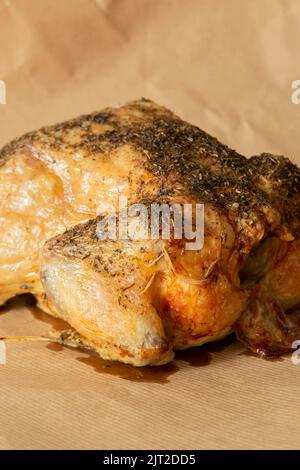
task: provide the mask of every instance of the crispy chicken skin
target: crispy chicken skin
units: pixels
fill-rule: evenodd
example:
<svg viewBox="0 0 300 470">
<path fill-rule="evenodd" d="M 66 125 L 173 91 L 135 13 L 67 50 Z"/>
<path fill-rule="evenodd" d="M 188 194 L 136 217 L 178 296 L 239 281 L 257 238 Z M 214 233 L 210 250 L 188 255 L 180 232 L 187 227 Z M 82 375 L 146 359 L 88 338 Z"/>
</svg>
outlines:
<svg viewBox="0 0 300 470">
<path fill-rule="evenodd" d="M 173 349 L 182 349 L 218 339 L 233 331 L 251 350 L 267 357 L 289 351 L 298 333 L 296 309 L 300 303 L 300 261 L 299 246 L 300 170 L 286 158 L 265 154 L 247 159 L 196 127 L 183 121 L 166 109 L 148 100 L 142 99 L 117 108 L 110 108 L 27 134 L 0 150 L 0 304 L 16 294 L 32 292 L 44 310 L 65 320 L 105 359 L 118 360 L 138 366 L 149 364 L 160 365 L 173 359 Z M 126 196 L 129 203 L 204 203 L 204 247 L 198 251 L 186 250 L 183 240 L 98 240 L 96 224 L 118 204 L 118 196 Z"/>
</svg>

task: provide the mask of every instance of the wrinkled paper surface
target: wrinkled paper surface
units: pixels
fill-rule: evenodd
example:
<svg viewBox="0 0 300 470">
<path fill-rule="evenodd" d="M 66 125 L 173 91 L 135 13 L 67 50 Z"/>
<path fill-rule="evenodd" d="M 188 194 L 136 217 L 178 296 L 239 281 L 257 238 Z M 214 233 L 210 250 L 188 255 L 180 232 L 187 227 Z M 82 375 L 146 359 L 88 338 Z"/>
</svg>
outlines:
<svg viewBox="0 0 300 470">
<path fill-rule="evenodd" d="M 86 0 L 0 0 L 0 79 L 6 84 L 6 105 L 0 105 L 0 145 L 29 130 L 142 96 L 150 98 L 170 108 L 187 120 L 196 124 L 247 156 L 264 152 L 283 154 L 300 163 L 300 105 L 292 103 L 292 82 L 300 78 L 300 3 L 296 0 L 255 0 L 244 2 L 237 0 Z M 160 449 L 297 448 L 300 443 L 300 366 L 293 365 L 290 357 L 274 362 L 267 362 L 246 354 L 243 346 L 230 338 L 219 343 L 179 354 L 174 364 L 159 368 L 136 369 L 124 365 L 106 363 L 79 351 L 36 342 L 6 342 L 6 365 L 0 363 L 0 448 L 5 449 L 101 449 L 156 448 Z M 28 300 L 17 299 L 0 313 L 0 334 L 41 334 L 57 325 L 47 316 L 28 304 Z"/>
</svg>

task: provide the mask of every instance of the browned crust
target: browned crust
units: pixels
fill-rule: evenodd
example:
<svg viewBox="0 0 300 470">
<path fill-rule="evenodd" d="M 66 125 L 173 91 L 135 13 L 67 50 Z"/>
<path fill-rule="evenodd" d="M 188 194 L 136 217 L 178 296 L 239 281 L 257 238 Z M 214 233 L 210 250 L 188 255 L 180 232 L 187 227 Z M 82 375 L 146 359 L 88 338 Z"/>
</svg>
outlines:
<svg viewBox="0 0 300 470">
<path fill-rule="evenodd" d="M 299 210 L 300 170 L 287 159 L 266 154 L 248 159 L 226 146 L 197 127 L 183 121 L 168 110 L 146 99 L 142 99 L 127 104 L 119 108 L 108 108 L 103 111 L 82 116 L 60 124 L 43 128 L 38 131 L 29 133 L 5 146 L 0 153 L 0 161 L 4 162 L 23 148 L 36 149 L 43 152 L 52 151 L 81 152 L 82 157 L 91 155 L 98 158 L 125 144 L 130 145 L 145 156 L 144 165 L 158 178 L 174 175 L 178 185 L 174 184 L 172 189 L 165 190 L 171 195 L 183 189 L 192 194 L 201 201 L 213 204 L 216 208 L 227 213 L 237 226 L 247 226 L 248 243 L 252 236 L 254 243 L 269 232 L 275 231 L 281 225 L 281 232 L 295 232 L 299 224 Z M 65 140 L 64 136 L 71 130 L 79 135 L 76 143 Z M 99 134 L 92 131 L 95 124 L 106 125 L 108 129 Z M 262 174 L 277 189 L 271 192 L 262 181 Z M 261 234 L 256 226 L 264 226 Z"/>
</svg>

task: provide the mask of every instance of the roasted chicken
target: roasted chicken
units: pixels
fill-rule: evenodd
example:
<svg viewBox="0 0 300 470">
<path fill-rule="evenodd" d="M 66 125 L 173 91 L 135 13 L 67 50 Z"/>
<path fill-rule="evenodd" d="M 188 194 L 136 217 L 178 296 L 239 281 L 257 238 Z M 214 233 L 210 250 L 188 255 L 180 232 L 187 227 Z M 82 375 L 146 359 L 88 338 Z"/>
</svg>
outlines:
<svg viewBox="0 0 300 470">
<path fill-rule="evenodd" d="M 200 345 L 234 332 L 253 351 L 266 357 L 273 357 L 291 350 L 293 341 L 300 337 L 296 308 L 300 305 L 300 252 L 299 248 L 300 170 L 285 157 L 264 154 L 247 159 L 196 127 L 183 121 L 168 110 L 146 99 L 141 99 L 117 108 L 110 108 L 29 133 L 5 146 L 0 153 L 0 305 L 13 296 L 27 292 L 35 295 L 41 308 L 50 314 L 65 319 L 80 336 L 82 343 L 94 349 L 105 359 L 118 360 L 138 366 L 149 364 L 158 365 L 172 360 L 175 350 Z M 204 204 L 204 246 L 196 250 L 185 250 L 184 240 L 171 239 L 98 239 L 97 224 L 117 206 L 119 196 L 126 196 L 129 203 Z M 133 215 L 129 223 L 135 223 Z"/>
</svg>

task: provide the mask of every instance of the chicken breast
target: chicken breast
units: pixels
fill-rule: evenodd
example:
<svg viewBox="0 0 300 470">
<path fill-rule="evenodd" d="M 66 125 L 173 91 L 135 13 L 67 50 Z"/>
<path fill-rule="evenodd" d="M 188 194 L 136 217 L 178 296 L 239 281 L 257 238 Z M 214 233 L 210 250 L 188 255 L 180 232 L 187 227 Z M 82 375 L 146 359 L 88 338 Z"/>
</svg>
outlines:
<svg viewBox="0 0 300 470">
<path fill-rule="evenodd" d="M 286 158 L 265 154 L 247 159 L 196 127 L 183 121 L 168 110 L 148 100 L 142 99 L 117 108 L 110 108 L 27 134 L 4 147 L 0 153 L 0 303 L 17 294 L 31 291 L 37 298 L 40 306 L 49 313 L 64 319 L 81 335 L 84 343 L 94 348 L 105 359 L 118 360 L 138 366 L 164 363 L 173 359 L 173 349 L 182 349 L 218 339 L 233 331 L 254 351 L 265 356 L 272 356 L 290 350 L 298 332 L 295 312 L 300 300 L 299 220 L 300 170 Z M 153 204 L 204 206 L 204 243 L 201 249 L 188 250 L 184 239 L 179 240 L 173 235 L 168 239 L 137 239 L 133 235 L 126 239 L 99 239 L 96 228 L 119 204 L 120 197 L 127 198 L 129 204 L 142 203 L 148 208 Z M 133 215 L 129 221 L 135 228 L 137 220 Z M 293 268 L 293 276 L 286 275 Z"/>
</svg>

